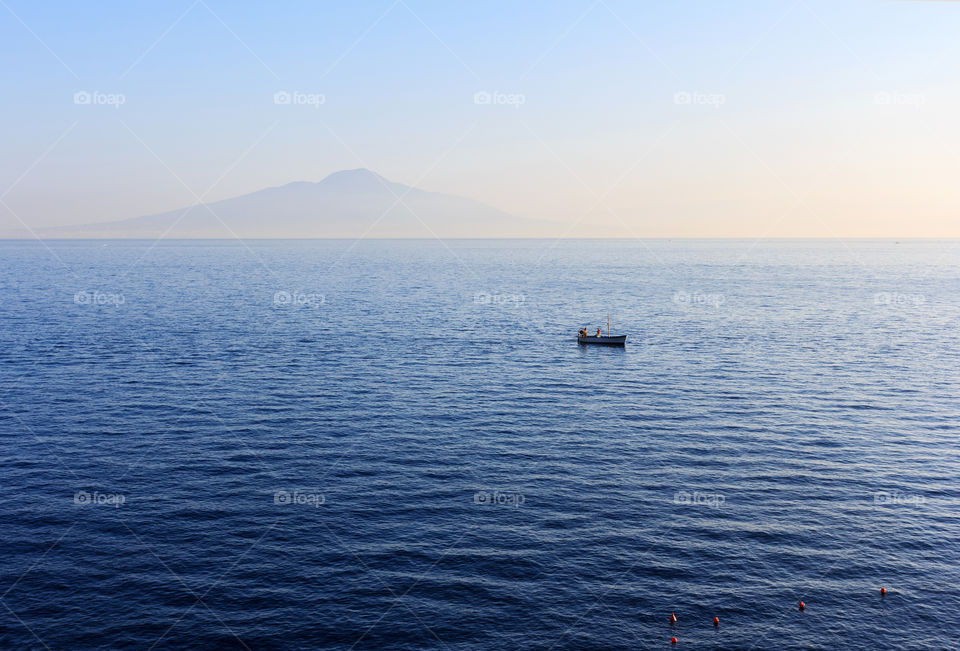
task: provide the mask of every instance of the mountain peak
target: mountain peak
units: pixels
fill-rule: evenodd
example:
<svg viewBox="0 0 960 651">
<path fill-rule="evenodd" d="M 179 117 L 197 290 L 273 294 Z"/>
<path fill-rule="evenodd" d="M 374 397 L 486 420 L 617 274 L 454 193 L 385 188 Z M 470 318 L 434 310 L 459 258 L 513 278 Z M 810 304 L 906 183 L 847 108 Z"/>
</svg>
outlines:
<svg viewBox="0 0 960 651">
<path fill-rule="evenodd" d="M 323 179 L 320 183 L 327 185 L 335 185 L 339 187 L 352 187 L 365 188 L 374 184 L 378 186 L 388 185 L 391 183 L 386 178 L 366 168 L 355 168 L 357 169 L 343 170 L 332 173 Z"/>
</svg>

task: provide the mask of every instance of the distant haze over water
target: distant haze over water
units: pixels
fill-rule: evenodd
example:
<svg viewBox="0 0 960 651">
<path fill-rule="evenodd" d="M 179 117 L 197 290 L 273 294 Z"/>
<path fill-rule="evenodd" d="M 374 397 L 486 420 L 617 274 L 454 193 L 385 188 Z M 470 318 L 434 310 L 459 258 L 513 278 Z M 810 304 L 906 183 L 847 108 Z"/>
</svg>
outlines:
<svg viewBox="0 0 960 651">
<path fill-rule="evenodd" d="M 106 237 L 133 238 L 351 238 L 508 237 L 531 237 L 562 234 L 561 225 L 513 216 L 471 199 L 429 192 L 392 182 L 365 168 L 334 173 L 317 183 L 296 182 L 209 204 L 198 204 L 176 211 L 112 222 L 41 229 L 40 234 L 47 237 L 100 238 Z M 30 236 L 26 230 L 20 236 Z"/>
</svg>

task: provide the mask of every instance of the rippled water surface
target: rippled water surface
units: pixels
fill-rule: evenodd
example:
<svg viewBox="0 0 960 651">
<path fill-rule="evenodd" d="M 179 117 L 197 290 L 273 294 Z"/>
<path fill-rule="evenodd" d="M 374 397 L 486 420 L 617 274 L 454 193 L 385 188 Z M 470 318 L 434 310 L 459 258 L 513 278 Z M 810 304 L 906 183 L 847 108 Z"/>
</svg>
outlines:
<svg viewBox="0 0 960 651">
<path fill-rule="evenodd" d="M 0 560 L 0 648 L 599 649 L 678 648 L 960 648 L 960 241 L 658 241 L 248 242 L 0 242 L 0 516 L 4 531 Z M 624 350 L 577 346 L 577 329 L 605 325 L 609 311 L 614 331 L 630 335 Z"/>
</svg>

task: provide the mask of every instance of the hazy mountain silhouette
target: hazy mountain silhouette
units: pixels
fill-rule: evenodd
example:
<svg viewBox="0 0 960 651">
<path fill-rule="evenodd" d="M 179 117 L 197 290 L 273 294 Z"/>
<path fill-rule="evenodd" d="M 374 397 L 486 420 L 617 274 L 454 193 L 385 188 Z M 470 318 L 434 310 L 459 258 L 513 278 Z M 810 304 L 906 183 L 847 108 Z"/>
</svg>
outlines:
<svg viewBox="0 0 960 651">
<path fill-rule="evenodd" d="M 119 238 L 228 238 L 235 235 L 243 238 L 366 237 L 426 238 L 431 237 L 520 237 L 557 236 L 562 230 L 557 224 L 513 216 L 471 199 L 426 191 L 390 181 L 366 168 L 335 172 L 319 182 L 295 182 L 224 200 L 163 213 L 110 222 L 40 229 L 39 233 L 46 237 Z"/>
</svg>

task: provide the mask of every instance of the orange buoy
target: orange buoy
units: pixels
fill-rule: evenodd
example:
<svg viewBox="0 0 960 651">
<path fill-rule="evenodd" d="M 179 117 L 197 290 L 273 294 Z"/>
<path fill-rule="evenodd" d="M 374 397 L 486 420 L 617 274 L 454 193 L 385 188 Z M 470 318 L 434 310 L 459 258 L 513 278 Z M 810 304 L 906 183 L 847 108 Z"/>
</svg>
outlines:
<svg viewBox="0 0 960 651">
<path fill-rule="evenodd" d="M 672 637 L 671 639 L 671 643 L 672 645 L 676 645 L 678 641 L 676 637 Z"/>
<path fill-rule="evenodd" d="M 715 627 L 719 626 L 719 618 L 715 616 L 713 619 L 713 624 Z"/>
<path fill-rule="evenodd" d="M 676 615 L 675 617 L 675 613 L 672 612 L 669 620 L 671 624 L 672 623 L 676 623 L 678 621 Z"/>
<path fill-rule="evenodd" d="M 799 605 L 799 609 L 802 610 L 806 609 L 805 608 L 805 603 L 802 601 L 800 601 Z"/>
<path fill-rule="evenodd" d="M 882 587 L 880 590 L 880 594 L 883 596 L 885 596 L 886 592 L 886 589 Z"/>
</svg>

